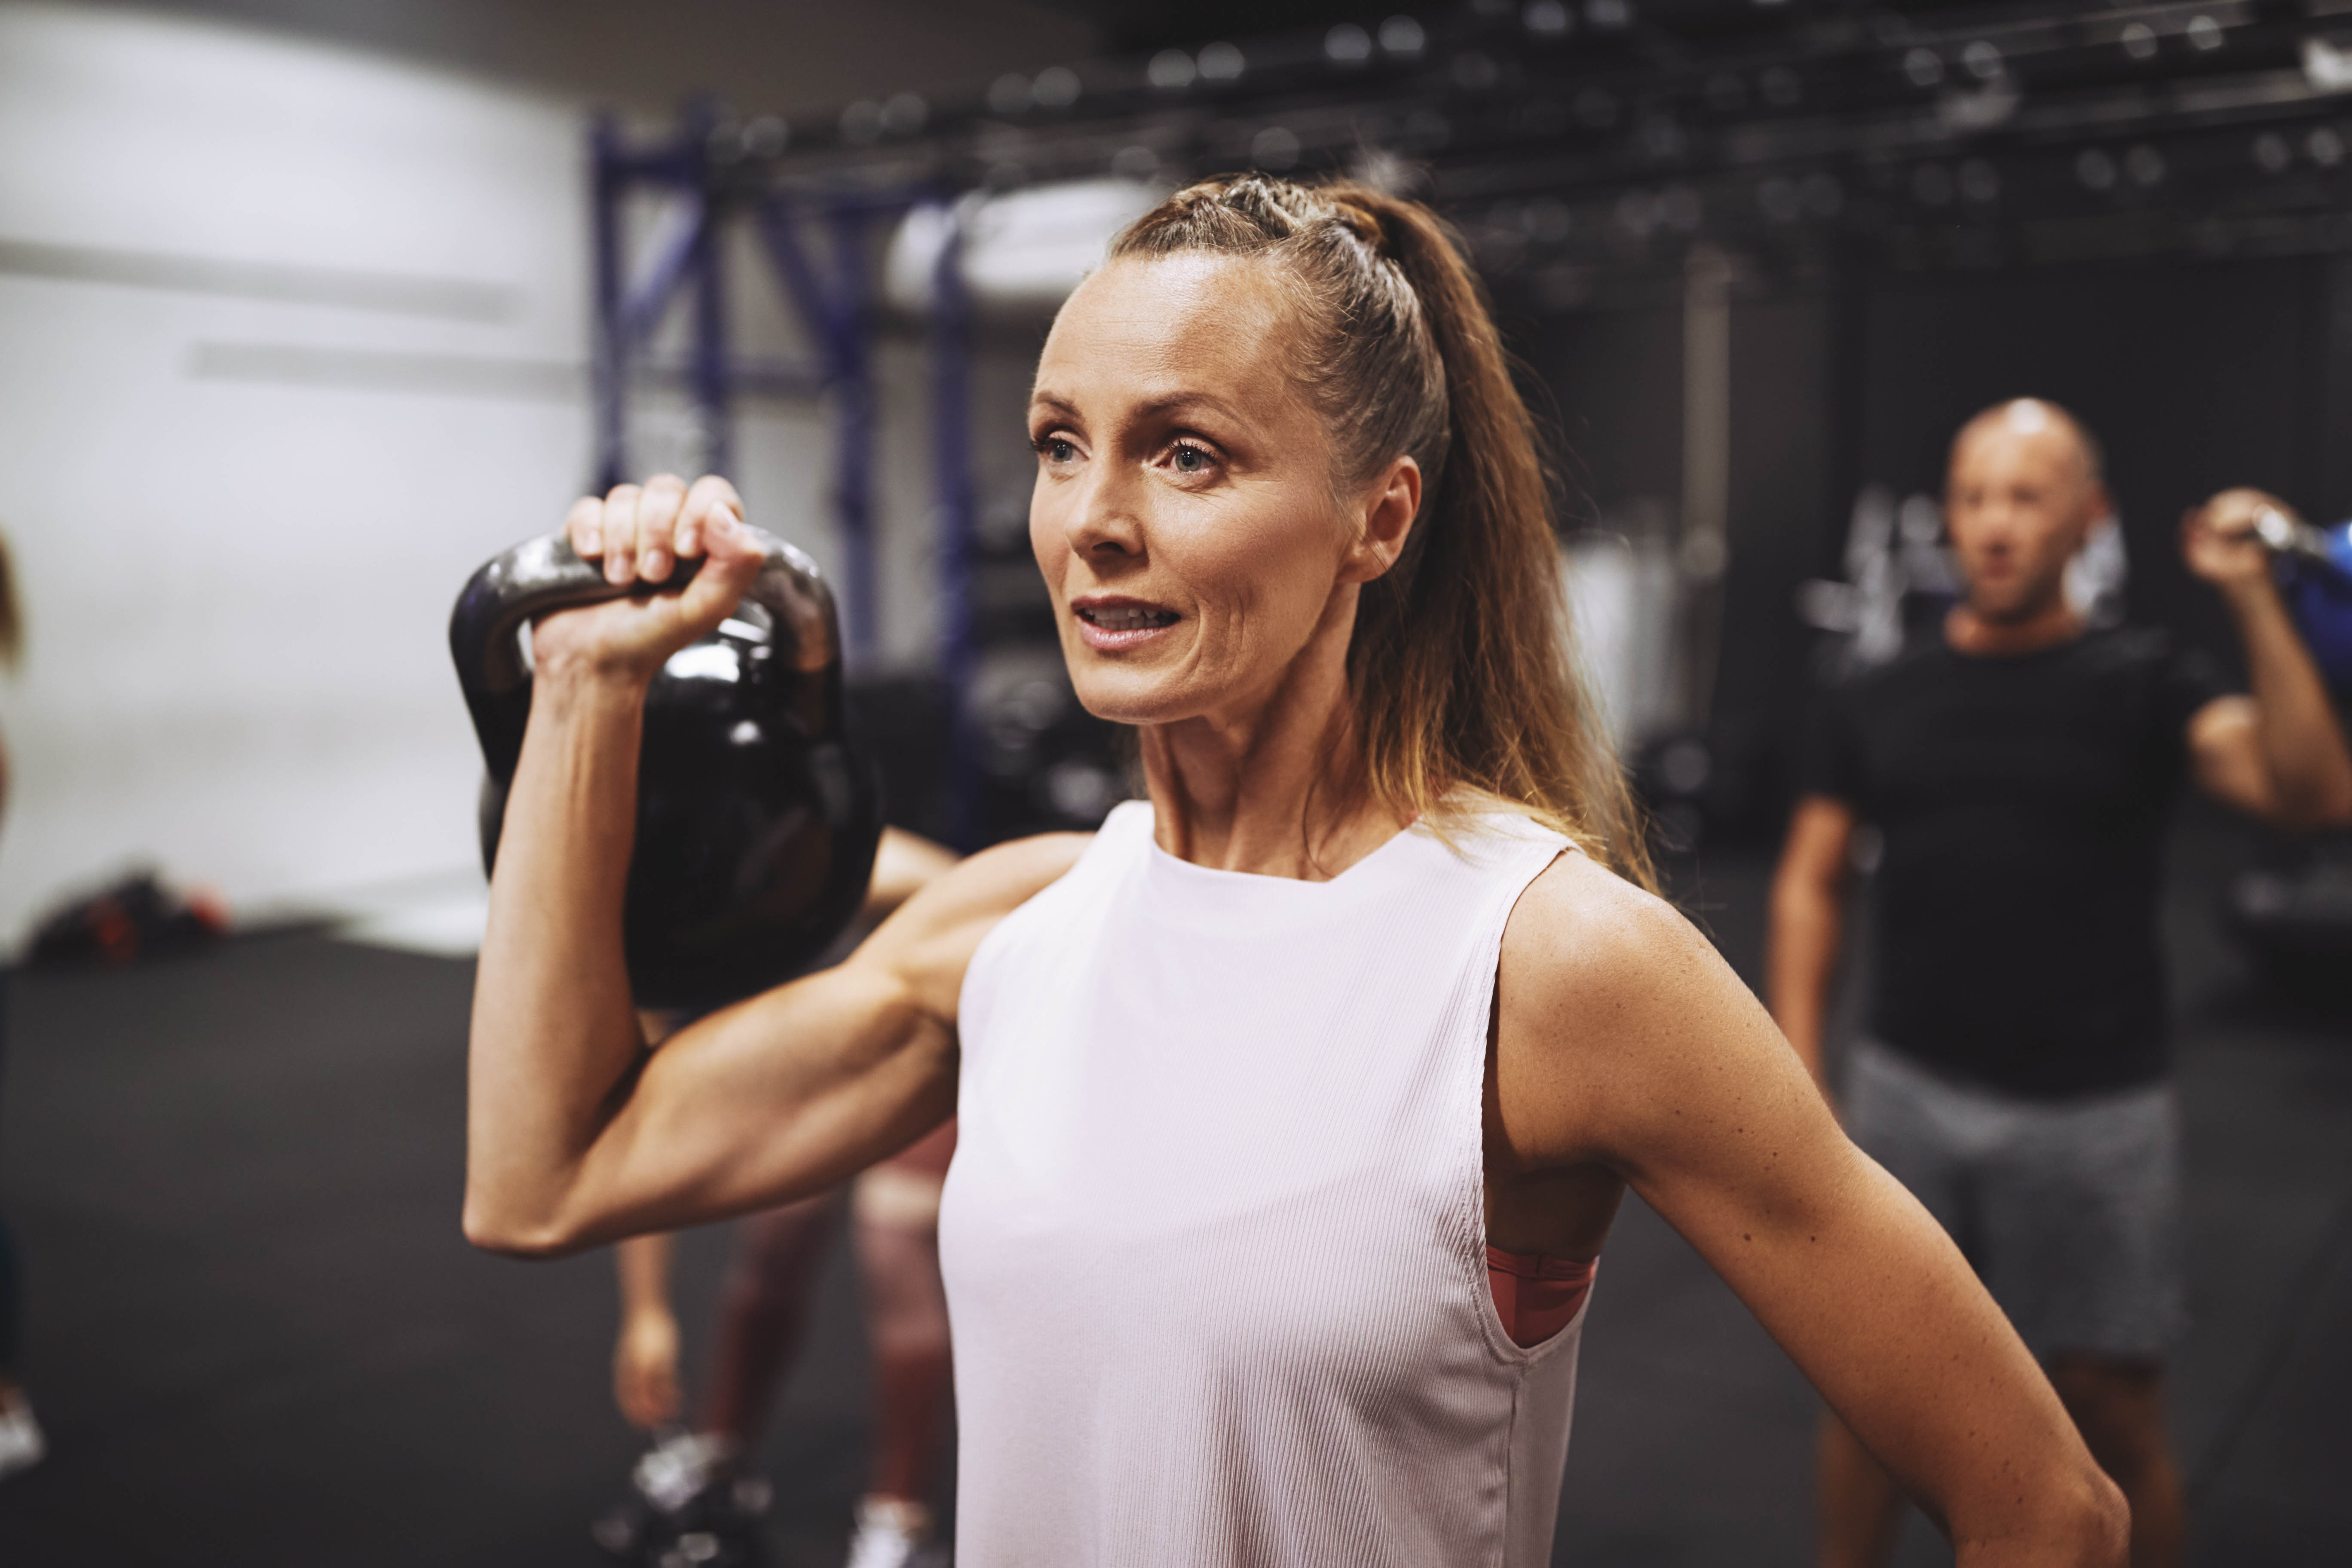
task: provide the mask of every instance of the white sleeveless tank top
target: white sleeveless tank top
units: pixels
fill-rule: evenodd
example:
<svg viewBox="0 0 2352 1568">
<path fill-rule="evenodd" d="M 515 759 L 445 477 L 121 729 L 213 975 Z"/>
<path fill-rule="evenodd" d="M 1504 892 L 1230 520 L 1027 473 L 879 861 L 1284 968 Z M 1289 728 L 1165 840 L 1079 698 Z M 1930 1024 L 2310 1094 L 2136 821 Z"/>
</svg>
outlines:
<svg viewBox="0 0 2352 1568">
<path fill-rule="evenodd" d="M 1485 1250 L 1482 1100 L 1489 1014 L 1504 923 L 1522 891 L 1567 841 L 1515 816 L 1485 816 L 1450 847 L 1416 826 L 1323 884 L 1201 868 L 1158 849 L 1148 803 L 1118 807 L 1072 871 L 1003 920 L 974 954 L 961 997 L 960 1137 L 940 1215 L 961 1431 L 955 1553 L 962 1568 L 1202 1568 L 1201 1564 L 1529 1568 L 1548 1563 L 1566 1452 L 1582 1316 L 1532 1350 L 1511 1342 L 1492 1305 Z"/>
</svg>

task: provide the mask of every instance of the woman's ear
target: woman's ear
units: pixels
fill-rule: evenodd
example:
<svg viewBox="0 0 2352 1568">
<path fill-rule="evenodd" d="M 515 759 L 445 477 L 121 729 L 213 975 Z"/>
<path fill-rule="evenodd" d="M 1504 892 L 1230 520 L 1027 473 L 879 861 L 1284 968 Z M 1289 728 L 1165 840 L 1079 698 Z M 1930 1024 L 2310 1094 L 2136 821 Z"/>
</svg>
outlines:
<svg viewBox="0 0 2352 1568">
<path fill-rule="evenodd" d="M 1386 467 L 1362 494 L 1361 526 L 1343 564 L 1342 580 L 1359 583 L 1375 580 L 1391 569 L 1401 554 L 1417 518 L 1422 496 L 1423 475 L 1415 458 L 1400 455 Z"/>
</svg>

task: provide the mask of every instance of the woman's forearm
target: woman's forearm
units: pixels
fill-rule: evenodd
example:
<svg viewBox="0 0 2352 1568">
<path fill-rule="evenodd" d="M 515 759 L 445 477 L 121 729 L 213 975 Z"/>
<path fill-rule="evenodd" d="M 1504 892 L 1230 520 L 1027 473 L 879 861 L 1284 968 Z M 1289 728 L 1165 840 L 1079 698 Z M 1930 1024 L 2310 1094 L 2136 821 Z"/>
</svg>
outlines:
<svg viewBox="0 0 2352 1568">
<path fill-rule="evenodd" d="M 2281 816 L 2291 826 L 2317 826 L 2352 820 L 2352 755 L 2323 680 L 2274 588 L 2262 581 L 2224 594 L 2242 639 L 2257 710 L 2258 740 Z"/>
<path fill-rule="evenodd" d="M 622 906 L 635 828 L 636 774 L 646 685 L 624 675 L 541 668 L 500 839 L 471 1023 L 466 1230 L 478 1246 L 528 1254 L 551 1248 L 571 1181 L 641 1051 L 622 949 Z"/>
</svg>

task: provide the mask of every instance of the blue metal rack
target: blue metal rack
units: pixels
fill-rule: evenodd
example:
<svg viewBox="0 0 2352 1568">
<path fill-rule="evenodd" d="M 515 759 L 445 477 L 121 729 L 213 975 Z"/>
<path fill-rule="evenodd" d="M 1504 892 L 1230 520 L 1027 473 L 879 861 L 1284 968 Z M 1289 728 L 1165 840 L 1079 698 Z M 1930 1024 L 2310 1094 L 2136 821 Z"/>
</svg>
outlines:
<svg viewBox="0 0 2352 1568">
<path fill-rule="evenodd" d="M 874 230 L 921 205 L 941 208 L 947 231 L 934 279 L 930 334 L 934 464 L 940 559 L 940 661 L 953 727 L 950 754 L 950 834 L 963 848 L 977 847 L 980 775 L 969 695 L 978 655 L 971 582 L 976 502 L 969 426 L 971 317 L 953 192 L 935 184 L 873 189 L 841 184 L 796 188 L 770 181 L 761 160 L 747 158 L 715 105 L 689 105 L 675 139 L 632 146 L 608 115 L 592 126 L 594 334 L 593 379 L 597 485 L 606 489 L 629 478 L 628 414 L 631 382 L 649 368 L 653 335 L 682 298 L 691 297 L 691 337 L 683 375 L 704 432 L 706 470 L 731 474 L 733 400 L 742 391 L 828 399 L 835 440 L 831 506 L 840 547 L 845 662 L 853 672 L 873 669 L 879 615 L 873 476 L 878 414 L 873 372 L 870 269 Z M 751 224 L 815 347 L 813 361 L 773 362 L 739 356 L 730 350 L 724 237 L 740 224 Z M 643 259 L 626 256 L 622 211 L 630 195 L 651 188 L 681 201 L 679 225 Z"/>
</svg>

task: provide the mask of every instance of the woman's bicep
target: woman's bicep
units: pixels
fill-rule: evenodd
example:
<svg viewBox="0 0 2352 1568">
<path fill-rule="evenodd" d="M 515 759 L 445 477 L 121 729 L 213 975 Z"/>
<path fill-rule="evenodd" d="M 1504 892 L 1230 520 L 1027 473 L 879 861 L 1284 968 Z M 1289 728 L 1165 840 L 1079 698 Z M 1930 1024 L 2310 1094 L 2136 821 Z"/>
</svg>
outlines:
<svg viewBox="0 0 2352 1568">
<path fill-rule="evenodd" d="M 961 862 L 927 883 L 842 963 L 721 1010 L 673 1035 L 619 1090 L 611 1117 L 583 1165 L 565 1231 L 582 1245 L 649 1228 L 672 1227 L 760 1208 L 821 1191 L 910 1143 L 953 1113 L 957 1067 L 957 1012 L 963 978 L 982 942 L 1006 915 L 1069 868 L 1087 840 L 1056 836 L 1003 845 Z"/>
<path fill-rule="evenodd" d="M 722 1010 L 678 1032 L 648 1058 L 585 1162 L 577 1188 L 576 1239 L 584 1244 L 652 1228 L 681 1226 L 767 1206 L 821 1191 L 917 1139 L 952 1112 L 955 1068 L 953 1024 L 929 1012 L 904 976 L 887 965 L 852 961 Z"/>
</svg>

